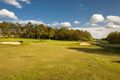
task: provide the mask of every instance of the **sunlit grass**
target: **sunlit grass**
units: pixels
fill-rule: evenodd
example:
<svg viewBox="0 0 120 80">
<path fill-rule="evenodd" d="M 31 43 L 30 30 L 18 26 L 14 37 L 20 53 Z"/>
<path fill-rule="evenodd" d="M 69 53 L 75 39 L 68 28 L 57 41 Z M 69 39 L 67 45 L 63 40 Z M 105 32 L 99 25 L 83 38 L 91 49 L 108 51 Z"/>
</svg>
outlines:
<svg viewBox="0 0 120 80">
<path fill-rule="evenodd" d="M 94 45 L 93 44 L 89 46 L 80 46 L 80 42 L 72 41 L 63 41 L 49 40 L 45 40 L 25 39 L 13 38 L 10 38 L 6 39 L 0 39 L 0 41 L 23 41 L 23 45 L 16 46 L 12 45 L 0 45 L 0 80 L 119 80 L 120 78 L 120 62 L 119 64 L 120 59 L 119 50 L 115 51 L 117 49 L 112 50 L 108 48 L 104 48 L 104 50 L 102 46 Z M 108 44 L 105 45 L 108 46 Z"/>
</svg>

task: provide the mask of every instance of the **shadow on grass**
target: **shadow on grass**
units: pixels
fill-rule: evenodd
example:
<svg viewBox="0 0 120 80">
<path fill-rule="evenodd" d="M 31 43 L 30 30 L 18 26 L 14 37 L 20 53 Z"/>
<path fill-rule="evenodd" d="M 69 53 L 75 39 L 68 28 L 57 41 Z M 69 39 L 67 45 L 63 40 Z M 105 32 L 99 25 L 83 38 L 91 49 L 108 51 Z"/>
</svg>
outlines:
<svg viewBox="0 0 120 80">
<path fill-rule="evenodd" d="M 111 44 L 103 42 L 97 41 L 96 43 L 92 43 L 92 45 L 95 45 L 99 47 L 103 48 L 107 50 L 120 50 L 120 45 L 118 44 Z"/>
<path fill-rule="evenodd" d="M 97 43 L 99 42 L 95 43 L 92 43 L 93 46 L 85 47 L 86 46 L 82 47 L 84 46 L 78 47 L 70 47 L 67 49 L 71 49 L 84 52 L 91 54 L 95 54 L 108 55 L 112 55 L 110 56 L 116 55 L 120 55 L 120 46 L 114 46 L 109 44 Z"/>
<path fill-rule="evenodd" d="M 120 56 L 120 51 L 115 49 L 110 49 L 98 48 L 94 49 L 96 48 L 80 48 L 70 47 L 67 49 L 73 49 L 74 50 L 86 52 L 90 54 L 97 54 L 110 55 L 114 55 L 119 54 Z"/>
<path fill-rule="evenodd" d="M 111 61 L 115 63 L 119 63 L 120 65 L 120 61 Z"/>
</svg>

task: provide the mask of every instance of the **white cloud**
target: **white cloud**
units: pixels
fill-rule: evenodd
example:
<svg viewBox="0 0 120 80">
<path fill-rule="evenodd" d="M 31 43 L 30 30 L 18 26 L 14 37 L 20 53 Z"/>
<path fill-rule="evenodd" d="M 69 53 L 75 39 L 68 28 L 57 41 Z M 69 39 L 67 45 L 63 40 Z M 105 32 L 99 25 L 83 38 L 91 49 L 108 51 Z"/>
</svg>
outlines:
<svg viewBox="0 0 120 80">
<path fill-rule="evenodd" d="M 22 5 L 20 3 L 15 0 L 1 0 L 8 4 L 15 6 L 18 8 L 22 8 Z"/>
<path fill-rule="evenodd" d="M 30 0 L 18 0 L 23 2 L 29 4 L 31 3 Z"/>
<path fill-rule="evenodd" d="M 1 24 L 3 21 L 0 21 Z"/>
<path fill-rule="evenodd" d="M 1 9 L 0 12 L 0 16 L 2 17 L 14 19 L 18 19 L 18 18 L 15 14 L 15 13 L 10 11 L 6 9 Z"/>
<path fill-rule="evenodd" d="M 93 14 L 95 15 L 91 15 L 93 16 L 91 17 L 89 26 L 97 27 L 102 26 L 109 28 L 120 28 L 120 16 L 114 16 L 112 15 L 106 16 L 106 18 L 103 17 L 102 14 Z M 103 24 L 98 24 L 101 23 Z"/>
<path fill-rule="evenodd" d="M 105 19 L 102 14 L 93 14 L 90 20 L 90 21 L 93 25 L 94 22 L 94 24 L 102 22 L 104 22 Z"/>
<path fill-rule="evenodd" d="M 71 27 L 72 26 L 70 22 L 60 22 L 62 23 L 58 22 L 54 22 L 51 24 L 47 24 L 48 26 L 53 27 L 59 28 L 64 27 Z"/>
<path fill-rule="evenodd" d="M 111 16 L 107 16 L 106 19 L 107 23 L 107 27 L 114 28 L 120 28 L 120 16 L 115 16 L 109 15 Z"/>
<path fill-rule="evenodd" d="M 62 22 L 61 25 L 63 27 L 71 27 L 71 23 L 69 22 Z"/>
<path fill-rule="evenodd" d="M 120 25 L 120 16 L 108 16 L 106 17 L 108 22 L 112 22 L 112 23 Z"/>
<path fill-rule="evenodd" d="M 110 15 L 105 17 L 104 18 L 102 14 L 93 14 L 90 20 L 90 23 L 85 24 L 89 27 L 85 28 L 77 28 L 75 29 L 85 30 L 89 31 L 93 36 L 95 38 L 99 38 L 97 39 L 104 38 L 111 32 L 117 31 L 120 32 L 120 16 L 116 16 Z"/>
<path fill-rule="evenodd" d="M 96 27 L 99 25 L 97 24 L 94 23 L 90 24 L 91 26 Z"/>
<path fill-rule="evenodd" d="M 57 28 L 61 27 L 60 23 L 58 22 L 54 22 L 50 24 L 47 24 L 47 26 L 53 27 L 57 27 Z"/>
<path fill-rule="evenodd" d="M 112 23 L 113 22 L 108 22 L 106 26 L 108 28 L 120 28 L 120 25 Z"/>
<path fill-rule="evenodd" d="M 80 23 L 80 21 L 74 21 L 74 25 L 75 24 L 79 25 Z"/>
<path fill-rule="evenodd" d="M 29 22 L 31 22 L 33 24 L 42 24 L 46 25 L 43 21 L 37 20 L 19 20 L 17 21 L 11 21 L 14 23 L 27 24 Z"/>
<path fill-rule="evenodd" d="M 88 22 L 84 24 L 87 26 L 89 26 L 91 24 Z"/>
<path fill-rule="evenodd" d="M 5 3 L 12 5 L 18 8 L 22 8 L 22 5 L 17 1 L 19 1 L 29 4 L 30 2 L 30 0 L 0 0 L 3 1 Z"/>
<path fill-rule="evenodd" d="M 85 30 L 89 31 L 92 35 L 93 37 L 98 39 L 105 38 L 106 38 L 109 33 L 112 32 L 116 31 L 120 32 L 120 28 L 113 28 L 99 27 L 88 27 L 86 28 L 70 28 L 72 29 Z"/>
</svg>

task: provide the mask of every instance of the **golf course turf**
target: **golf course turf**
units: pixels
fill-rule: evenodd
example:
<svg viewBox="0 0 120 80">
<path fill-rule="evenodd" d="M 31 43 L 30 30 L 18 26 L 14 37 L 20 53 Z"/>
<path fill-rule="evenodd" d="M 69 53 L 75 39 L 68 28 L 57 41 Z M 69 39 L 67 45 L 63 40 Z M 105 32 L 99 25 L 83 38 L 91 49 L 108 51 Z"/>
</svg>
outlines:
<svg viewBox="0 0 120 80">
<path fill-rule="evenodd" d="M 4 41 L 23 41 L 23 44 L 21 45 L 10 45 L 0 44 L 0 80 L 120 80 L 120 49 L 118 44 L 118 47 L 112 47 L 115 46 L 117 45 L 112 45 L 107 43 L 101 42 L 98 44 L 92 44 L 87 46 L 81 45 L 80 46 L 80 42 L 74 41 L 66 41 L 46 40 L 42 40 L 28 39 L 24 39 L 11 38 L 7 39 L 0 39 L 0 42 Z"/>
</svg>

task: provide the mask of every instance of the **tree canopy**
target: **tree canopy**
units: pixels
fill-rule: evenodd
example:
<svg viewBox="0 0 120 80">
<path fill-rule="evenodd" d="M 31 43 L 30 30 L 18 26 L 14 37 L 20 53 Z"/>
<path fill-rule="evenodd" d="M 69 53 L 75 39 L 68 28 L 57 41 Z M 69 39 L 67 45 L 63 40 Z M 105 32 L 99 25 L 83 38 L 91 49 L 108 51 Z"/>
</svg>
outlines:
<svg viewBox="0 0 120 80">
<path fill-rule="evenodd" d="M 120 43 L 120 32 L 113 32 L 109 33 L 109 34 L 106 39 L 108 42 L 118 44 L 116 43 Z"/>
<path fill-rule="evenodd" d="M 66 27 L 57 28 L 53 28 L 42 24 L 38 25 L 33 24 L 29 22 L 28 24 L 23 24 L 25 25 L 17 23 L 12 23 L 2 22 L 4 23 L 0 23 L 0 37 L 4 37 L 2 38 L 9 37 L 22 38 L 26 38 L 41 39 L 46 39 L 61 40 L 68 40 L 73 41 L 71 40 L 79 41 L 77 40 L 86 41 L 92 40 L 92 38 L 91 34 L 87 31 L 77 30 L 73 30 Z"/>
</svg>

